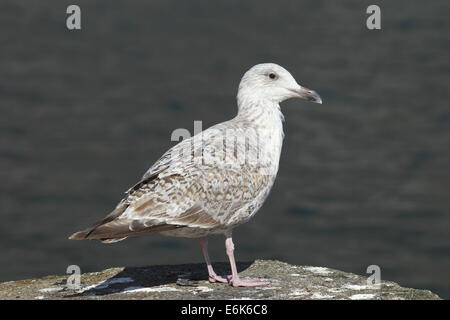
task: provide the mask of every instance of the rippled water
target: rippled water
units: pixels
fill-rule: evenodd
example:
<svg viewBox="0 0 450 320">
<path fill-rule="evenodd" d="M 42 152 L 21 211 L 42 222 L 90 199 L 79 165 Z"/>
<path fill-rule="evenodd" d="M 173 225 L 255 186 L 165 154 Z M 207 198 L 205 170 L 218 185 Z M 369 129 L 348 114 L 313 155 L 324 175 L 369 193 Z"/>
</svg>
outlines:
<svg viewBox="0 0 450 320">
<path fill-rule="evenodd" d="M 82 31 L 70 33 L 65 27 L 65 6 L 59 1 L 2 1 L 0 5 L 0 167 L 0 252 L 0 280 L 10 280 L 64 272 L 69 264 L 78 264 L 84 272 L 107 267 L 203 261 L 196 240 L 167 238 L 157 234 L 130 239 L 113 245 L 67 241 L 67 236 L 101 218 L 114 207 L 124 191 L 135 182 L 158 157 L 172 145 L 170 134 L 175 128 L 186 128 L 193 132 L 193 120 L 203 120 L 203 128 L 234 117 L 236 88 L 243 72 L 255 63 L 271 61 L 283 65 L 304 85 L 318 91 L 324 100 L 323 106 L 293 100 L 283 104 L 286 134 L 277 181 L 264 207 L 251 222 L 235 230 L 236 255 L 239 260 L 278 259 L 292 263 L 336 268 L 361 274 L 372 264 L 380 265 L 383 278 L 413 287 L 430 289 L 446 298 L 450 298 L 450 216 L 450 177 L 449 40 L 448 1 L 434 1 L 432 5 L 418 1 L 382 1 L 382 31 L 368 31 L 365 27 L 367 1 L 285 1 L 259 1 L 242 3 L 201 1 L 152 3 L 137 1 L 122 2 L 78 1 L 82 9 Z M 210 241 L 212 260 L 226 261 L 223 239 L 217 236 Z"/>
</svg>

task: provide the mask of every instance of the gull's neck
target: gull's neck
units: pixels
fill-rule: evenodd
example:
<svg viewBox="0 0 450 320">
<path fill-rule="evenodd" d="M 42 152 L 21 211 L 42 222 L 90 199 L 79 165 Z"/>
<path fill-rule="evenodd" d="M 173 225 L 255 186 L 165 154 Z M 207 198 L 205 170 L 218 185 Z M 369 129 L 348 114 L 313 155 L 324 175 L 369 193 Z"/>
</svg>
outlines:
<svg viewBox="0 0 450 320">
<path fill-rule="evenodd" d="M 242 99 L 238 96 L 238 115 L 232 120 L 239 122 L 242 126 L 254 128 L 257 133 L 260 145 L 258 147 L 267 161 L 273 163 L 275 171 L 272 171 L 276 174 L 284 136 L 282 122 L 284 121 L 284 117 L 281 112 L 279 104 L 270 100 Z"/>
<path fill-rule="evenodd" d="M 237 102 L 238 106 L 238 114 L 236 118 L 240 120 L 245 120 L 250 122 L 256 126 L 263 126 L 273 130 L 279 129 L 283 134 L 283 129 L 282 122 L 284 121 L 284 117 L 281 111 L 278 103 L 270 100 L 264 99 L 259 99 L 252 97 L 238 96 Z"/>
</svg>

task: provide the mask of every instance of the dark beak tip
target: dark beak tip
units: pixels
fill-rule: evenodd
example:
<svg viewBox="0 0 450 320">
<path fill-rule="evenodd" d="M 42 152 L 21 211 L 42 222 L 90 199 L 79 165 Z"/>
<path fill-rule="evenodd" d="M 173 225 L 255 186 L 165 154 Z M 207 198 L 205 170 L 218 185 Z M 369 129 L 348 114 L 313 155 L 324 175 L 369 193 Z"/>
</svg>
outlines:
<svg viewBox="0 0 450 320">
<path fill-rule="evenodd" d="M 320 96 L 317 92 L 313 91 L 312 91 L 310 95 L 308 100 L 315 103 L 322 104 L 322 100 Z"/>
<path fill-rule="evenodd" d="M 318 97 L 315 101 L 316 103 L 321 104 L 322 104 L 322 100 L 320 96 L 318 96 Z"/>
</svg>

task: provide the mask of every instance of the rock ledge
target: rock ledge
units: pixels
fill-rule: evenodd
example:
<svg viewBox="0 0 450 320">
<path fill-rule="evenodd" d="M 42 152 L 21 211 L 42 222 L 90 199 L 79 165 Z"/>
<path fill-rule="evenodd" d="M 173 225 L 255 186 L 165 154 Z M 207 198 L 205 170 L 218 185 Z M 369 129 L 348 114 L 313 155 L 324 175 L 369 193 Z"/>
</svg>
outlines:
<svg viewBox="0 0 450 320">
<path fill-rule="evenodd" d="M 421 290 L 402 287 L 393 282 L 382 281 L 380 288 L 368 285 L 366 277 L 322 267 L 295 266 L 278 261 L 264 260 L 258 260 L 247 263 L 238 263 L 238 268 L 242 277 L 250 277 L 261 276 L 270 280 L 271 284 L 265 287 L 241 288 L 234 288 L 226 284 L 212 283 L 207 282 L 207 274 L 204 264 L 165 265 L 144 267 L 111 268 L 98 272 L 81 274 L 81 287 L 76 290 L 68 289 L 66 284 L 69 275 L 59 276 L 48 276 L 41 278 L 0 283 L 0 299 L 115 299 L 119 300 L 128 299 L 285 299 L 337 299 L 352 300 L 369 299 L 373 300 L 420 299 L 441 299 L 437 295 L 427 290 Z M 214 263 L 215 270 L 221 274 L 229 273 L 229 263 Z"/>
</svg>

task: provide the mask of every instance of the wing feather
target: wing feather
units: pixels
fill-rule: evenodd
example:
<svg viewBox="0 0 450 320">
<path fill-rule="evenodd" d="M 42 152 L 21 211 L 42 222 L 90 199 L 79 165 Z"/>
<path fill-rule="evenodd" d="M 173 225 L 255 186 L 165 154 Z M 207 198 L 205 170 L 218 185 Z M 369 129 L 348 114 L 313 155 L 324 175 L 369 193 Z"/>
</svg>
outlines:
<svg viewBox="0 0 450 320">
<path fill-rule="evenodd" d="M 147 171 L 139 182 L 126 191 L 126 196 L 111 213 L 88 229 L 71 235 L 70 239 L 98 239 L 108 242 L 113 242 L 129 236 L 158 231 L 166 231 L 186 227 L 205 228 L 212 229 L 218 227 L 239 209 L 249 205 L 253 201 L 267 181 L 264 177 L 255 172 L 254 168 L 249 168 L 244 164 L 239 163 L 239 167 L 230 168 L 218 166 L 217 163 L 224 159 L 223 140 L 223 132 L 219 132 L 208 129 L 202 133 L 204 139 L 199 139 L 198 135 L 184 140 L 169 150 Z M 243 191 L 243 185 L 251 185 L 252 189 Z M 207 148 L 214 149 L 205 156 Z M 234 151 L 234 156 L 243 151 Z M 199 156 L 202 162 L 197 162 Z M 209 162 L 205 163 L 206 158 Z"/>
</svg>

